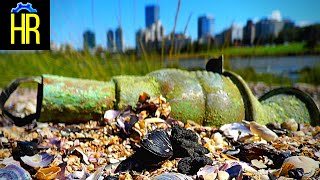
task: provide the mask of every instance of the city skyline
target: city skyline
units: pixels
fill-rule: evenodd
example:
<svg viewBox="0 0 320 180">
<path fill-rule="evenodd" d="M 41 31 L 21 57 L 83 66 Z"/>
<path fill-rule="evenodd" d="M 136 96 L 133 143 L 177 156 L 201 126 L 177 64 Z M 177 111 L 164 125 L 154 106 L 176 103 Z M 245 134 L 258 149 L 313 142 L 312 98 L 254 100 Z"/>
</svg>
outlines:
<svg viewBox="0 0 320 180">
<path fill-rule="evenodd" d="M 107 8 L 102 12 L 99 8 L 102 1 L 98 0 L 90 1 L 86 0 L 82 0 L 77 3 L 73 0 L 63 1 L 63 7 L 70 7 L 67 13 L 63 12 L 61 5 L 61 0 L 51 1 L 51 40 L 57 44 L 71 43 L 76 48 L 82 48 L 83 41 L 81 37 L 84 31 L 90 30 L 96 33 L 96 44 L 105 48 L 107 46 L 106 35 L 108 29 L 115 29 L 120 21 L 123 31 L 123 39 L 126 46 L 135 47 L 135 33 L 140 29 L 145 28 L 145 7 L 154 4 L 160 6 L 159 18 L 165 29 L 166 34 L 172 31 L 177 3 L 179 1 L 170 1 L 171 3 L 165 0 L 161 1 L 136 1 L 129 3 L 124 3 L 121 1 L 117 1 L 108 7 L 114 9 L 109 12 Z M 239 7 L 231 4 L 227 6 L 225 2 L 216 4 L 208 1 L 209 5 L 204 7 L 199 5 L 194 5 L 193 1 L 181 1 L 181 5 L 176 29 L 176 33 L 182 33 L 188 17 L 192 12 L 192 16 L 186 34 L 190 36 L 193 40 L 197 39 L 197 18 L 204 15 L 211 15 L 214 19 L 214 33 L 215 35 L 230 27 L 232 23 L 237 23 L 243 27 L 248 19 L 252 19 L 255 22 L 266 17 L 270 17 L 273 11 L 272 17 L 277 18 L 290 18 L 298 25 L 305 23 L 319 23 L 320 15 L 315 13 L 316 5 L 320 3 L 316 1 L 311 1 L 307 4 L 300 1 L 290 1 L 290 6 L 286 7 L 282 0 L 280 4 L 272 1 L 265 2 L 261 1 L 257 7 L 257 2 L 245 3 Z M 217 9 L 222 6 L 226 7 L 223 12 L 219 14 L 222 11 Z M 250 14 L 245 10 L 252 8 Z M 85 6 L 87 10 L 80 14 Z M 127 10 L 129 5 L 132 10 Z M 64 18 L 63 22 L 58 20 Z M 294 10 L 299 8 L 299 12 Z M 266 5 L 264 8 L 259 6 Z"/>
</svg>

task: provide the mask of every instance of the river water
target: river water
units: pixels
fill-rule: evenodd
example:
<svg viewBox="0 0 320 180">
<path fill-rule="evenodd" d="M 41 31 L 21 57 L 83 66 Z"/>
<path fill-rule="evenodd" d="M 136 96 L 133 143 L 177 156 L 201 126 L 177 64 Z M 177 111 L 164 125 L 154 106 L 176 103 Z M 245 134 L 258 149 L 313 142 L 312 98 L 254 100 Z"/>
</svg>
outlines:
<svg viewBox="0 0 320 180">
<path fill-rule="evenodd" d="M 315 56 L 309 55 L 307 56 L 294 56 L 272 57 L 260 57 L 238 58 L 233 58 L 229 59 L 230 66 L 234 70 L 252 67 L 256 72 L 261 73 L 270 73 L 280 75 L 284 77 L 288 77 L 294 80 L 298 78 L 298 71 L 305 68 L 310 68 L 316 65 L 320 65 L 320 56 Z M 187 59 L 183 60 L 178 60 L 178 66 L 188 70 L 201 69 L 205 69 L 205 65 L 208 60 L 202 59 Z"/>
</svg>

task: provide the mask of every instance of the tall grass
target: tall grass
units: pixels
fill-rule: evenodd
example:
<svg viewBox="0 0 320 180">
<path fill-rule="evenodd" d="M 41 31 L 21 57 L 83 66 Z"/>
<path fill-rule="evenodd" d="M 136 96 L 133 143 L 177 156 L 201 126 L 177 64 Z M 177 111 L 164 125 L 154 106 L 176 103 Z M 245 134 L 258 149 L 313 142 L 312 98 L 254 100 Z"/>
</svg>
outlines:
<svg viewBox="0 0 320 180">
<path fill-rule="evenodd" d="M 161 61 L 155 57 L 150 56 L 148 61 L 146 58 L 137 59 L 132 56 L 116 55 L 112 57 L 108 54 L 104 54 L 101 56 L 93 56 L 87 53 L 72 52 L 70 53 L 60 53 L 42 52 L 40 53 L 14 53 L 0 54 L 0 88 L 5 87 L 12 80 L 20 77 L 37 76 L 44 74 L 51 74 L 72 77 L 94 79 L 106 81 L 110 79 L 112 76 L 124 74 L 133 75 L 144 75 L 152 71 L 162 68 Z"/>
</svg>

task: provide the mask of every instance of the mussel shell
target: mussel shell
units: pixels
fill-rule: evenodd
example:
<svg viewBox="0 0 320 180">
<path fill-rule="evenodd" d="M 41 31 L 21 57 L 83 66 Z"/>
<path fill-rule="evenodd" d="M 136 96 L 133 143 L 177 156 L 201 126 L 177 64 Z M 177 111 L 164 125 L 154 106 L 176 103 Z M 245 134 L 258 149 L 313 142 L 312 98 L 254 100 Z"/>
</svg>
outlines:
<svg viewBox="0 0 320 180">
<path fill-rule="evenodd" d="M 155 155 L 160 157 L 169 158 L 173 155 L 173 151 L 171 143 L 168 135 L 165 131 L 161 130 L 154 130 L 145 137 L 142 140 L 140 144 L 141 144 L 142 148 L 151 153 Z"/>
<path fill-rule="evenodd" d="M 173 151 L 170 140 L 168 135 L 165 131 L 161 130 L 154 130 L 143 138 L 140 143 L 141 147 L 131 156 L 125 160 L 120 163 L 116 169 L 115 172 L 122 172 L 130 170 L 138 171 L 139 172 L 143 170 L 144 169 L 148 169 L 158 167 L 164 161 L 168 159 L 173 155 Z"/>
<path fill-rule="evenodd" d="M 156 176 L 150 180 L 192 180 L 192 178 L 183 174 L 179 173 L 165 173 L 161 174 L 157 176 Z"/>
<path fill-rule="evenodd" d="M 5 167 L 0 169 L 0 179 L 8 179 L 25 180 L 30 180 L 32 179 L 29 173 L 21 167 L 17 165 L 13 164 L 10 164 Z"/>
<path fill-rule="evenodd" d="M 32 156 L 38 153 L 37 143 L 33 142 L 17 142 L 17 145 L 14 149 L 13 147 L 12 154 L 14 159 L 16 160 L 20 160 L 20 157 L 25 156 Z"/>
</svg>

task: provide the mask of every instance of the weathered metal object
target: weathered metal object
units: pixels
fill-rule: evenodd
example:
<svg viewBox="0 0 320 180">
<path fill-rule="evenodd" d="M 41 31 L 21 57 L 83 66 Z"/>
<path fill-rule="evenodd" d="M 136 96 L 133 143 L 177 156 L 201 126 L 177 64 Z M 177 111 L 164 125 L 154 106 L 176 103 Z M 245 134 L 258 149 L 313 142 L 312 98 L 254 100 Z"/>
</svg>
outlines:
<svg viewBox="0 0 320 180">
<path fill-rule="evenodd" d="M 71 78 L 49 75 L 45 75 L 38 77 L 16 80 L 1 93 L 0 100 L 0 107 L 3 113 L 15 122 L 16 125 L 24 125 L 35 119 L 43 122 L 47 121 L 71 123 L 84 122 L 91 120 L 97 120 L 102 118 L 104 111 L 111 109 L 121 109 L 128 105 L 134 106 L 139 98 L 139 94 L 143 92 L 147 93 L 152 97 L 161 95 L 165 97 L 170 104 L 172 111 L 170 117 L 184 121 L 192 120 L 200 124 L 210 126 L 214 125 L 218 126 L 226 123 L 239 122 L 244 119 L 250 121 L 256 121 L 263 124 L 274 121 L 282 122 L 291 118 L 295 119 L 298 123 L 307 122 L 313 125 L 320 125 L 320 119 L 319 110 L 310 96 L 299 90 L 292 88 L 281 88 L 270 92 L 263 96 L 258 100 L 253 94 L 243 79 L 235 73 L 218 68 L 213 68 L 215 61 L 218 61 L 218 66 L 222 68 L 223 62 L 221 57 L 220 61 L 211 59 L 206 66 L 207 71 L 186 71 L 175 69 L 164 69 L 152 72 L 144 76 L 115 76 L 108 82 Z M 14 90 L 22 83 L 31 81 L 38 83 L 37 113 L 23 118 L 14 116 L 4 108 L 4 104 Z"/>
</svg>

